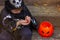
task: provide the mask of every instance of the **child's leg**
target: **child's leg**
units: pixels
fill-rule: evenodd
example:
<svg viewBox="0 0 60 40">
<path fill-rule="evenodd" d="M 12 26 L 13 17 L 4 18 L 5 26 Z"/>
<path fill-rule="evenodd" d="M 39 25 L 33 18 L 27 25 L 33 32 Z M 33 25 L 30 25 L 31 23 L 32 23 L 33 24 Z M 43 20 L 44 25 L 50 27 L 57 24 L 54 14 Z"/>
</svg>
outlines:
<svg viewBox="0 0 60 40">
<path fill-rule="evenodd" d="M 10 37 L 12 37 L 9 33 L 4 30 L 2 30 L 2 32 L 0 34 L 0 40 L 11 40 L 12 38 Z"/>
<path fill-rule="evenodd" d="M 29 28 L 25 27 L 26 28 L 21 29 L 19 33 L 20 33 L 21 37 L 21 40 L 31 40 L 32 36 L 32 32 Z"/>
</svg>

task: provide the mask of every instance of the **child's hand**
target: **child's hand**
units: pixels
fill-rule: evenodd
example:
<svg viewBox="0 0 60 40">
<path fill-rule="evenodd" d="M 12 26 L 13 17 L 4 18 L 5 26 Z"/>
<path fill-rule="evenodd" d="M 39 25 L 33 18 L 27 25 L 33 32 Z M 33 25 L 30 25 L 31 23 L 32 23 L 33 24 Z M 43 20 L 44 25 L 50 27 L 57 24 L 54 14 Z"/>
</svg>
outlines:
<svg viewBox="0 0 60 40">
<path fill-rule="evenodd" d="M 19 20 L 18 22 L 17 20 L 16 27 L 19 25 L 24 25 L 24 23 L 28 22 L 25 20 Z"/>
<path fill-rule="evenodd" d="M 31 20 L 31 17 L 27 16 L 26 15 L 25 19 L 27 22 L 25 23 L 30 24 Z"/>
<path fill-rule="evenodd" d="M 21 25 L 26 25 L 30 24 L 31 19 L 28 15 L 27 17 L 26 15 L 25 20 L 19 20 L 16 24 L 16 26 Z"/>
</svg>

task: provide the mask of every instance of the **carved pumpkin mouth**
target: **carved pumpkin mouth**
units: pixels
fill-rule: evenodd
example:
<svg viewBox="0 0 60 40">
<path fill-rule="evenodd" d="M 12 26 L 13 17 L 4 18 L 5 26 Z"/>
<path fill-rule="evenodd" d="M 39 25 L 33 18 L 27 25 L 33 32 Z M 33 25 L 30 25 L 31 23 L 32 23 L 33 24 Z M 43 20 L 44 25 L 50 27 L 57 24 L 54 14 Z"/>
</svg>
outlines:
<svg viewBox="0 0 60 40">
<path fill-rule="evenodd" d="M 49 32 L 49 31 L 45 33 L 47 34 L 51 33 Z M 40 31 L 44 34 L 45 34 L 44 31 Z"/>
</svg>

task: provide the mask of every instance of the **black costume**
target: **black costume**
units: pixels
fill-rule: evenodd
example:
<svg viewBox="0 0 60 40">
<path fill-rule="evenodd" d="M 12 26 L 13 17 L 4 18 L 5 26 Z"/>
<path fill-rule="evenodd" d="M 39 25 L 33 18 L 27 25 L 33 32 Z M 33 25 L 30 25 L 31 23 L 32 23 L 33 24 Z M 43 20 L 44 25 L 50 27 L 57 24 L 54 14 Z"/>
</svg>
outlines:
<svg viewBox="0 0 60 40">
<path fill-rule="evenodd" d="M 1 12 L 0 16 L 1 14 L 1 21 L 0 22 L 3 27 L 2 32 L 1 34 L 0 32 L 0 40 L 19 40 L 17 39 L 21 40 L 31 40 L 32 34 L 32 30 L 33 28 L 37 29 L 37 24 L 35 18 L 33 18 L 31 14 L 25 5 L 23 1 L 22 2 L 21 4 L 23 5 L 21 5 L 22 9 L 21 13 L 17 14 L 10 13 L 12 12 L 10 10 L 14 9 L 13 5 L 11 5 L 9 1 L 6 1 L 5 4 L 5 6 Z M 16 22 L 21 19 L 25 19 L 26 16 L 30 16 L 31 18 L 31 23 L 28 25 L 22 26 L 24 25 L 18 25 L 21 27 L 17 28 L 17 30 L 16 31 L 12 31 L 12 29 L 16 27 Z M 20 36 L 20 39 L 19 38 Z"/>
</svg>

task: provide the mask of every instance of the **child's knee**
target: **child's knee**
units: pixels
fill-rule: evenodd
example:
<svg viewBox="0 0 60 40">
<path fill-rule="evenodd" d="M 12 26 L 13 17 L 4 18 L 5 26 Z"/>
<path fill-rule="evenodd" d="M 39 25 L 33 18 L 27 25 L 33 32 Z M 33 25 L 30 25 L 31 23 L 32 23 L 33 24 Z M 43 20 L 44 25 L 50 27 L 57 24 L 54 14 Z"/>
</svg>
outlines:
<svg viewBox="0 0 60 40">
<path fill-rule="evenodd" d="M 20 34 L 23 36 L 31 36 L 32 35 L 32 31 L 28 28 L 24 28 L 22 29 Z"/>
</svg>

